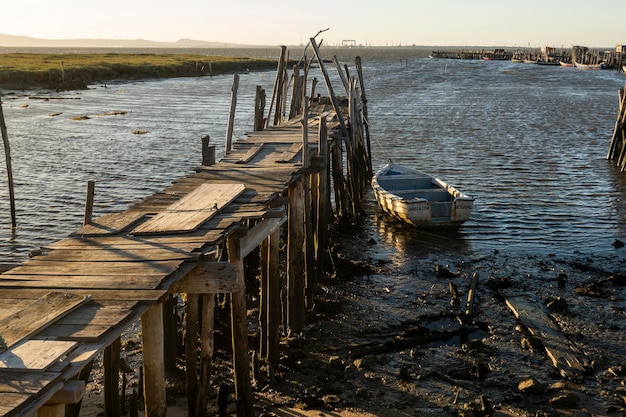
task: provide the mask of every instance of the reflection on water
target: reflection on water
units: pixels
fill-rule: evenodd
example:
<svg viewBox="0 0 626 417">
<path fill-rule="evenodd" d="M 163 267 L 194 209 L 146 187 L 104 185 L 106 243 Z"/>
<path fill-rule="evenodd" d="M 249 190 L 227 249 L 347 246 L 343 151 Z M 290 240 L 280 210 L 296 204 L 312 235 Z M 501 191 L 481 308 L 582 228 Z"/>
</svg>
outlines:
<svg viewBox="0 0 626 417">
<path fill-rule="evenodd" d="M 379 239 L 394 247 L 400 258 L 446 249 L 458 253 L 503 251 L 549 253 L 583 251 L 590 254 L 612 252 L 614 239 L 626 237 L 626 176 L 605 160 L 617 110 L 617 90 L 624 86 L 624 75 L 611 71 L 578 71 L 574 69 L 496 62 L 427 59 L 423 50 L 331 50 L 353 68 L 353 56 L 362 54 L 369 109 L 375 169 L 385 164 L 389 158 L 435 175 L 476 199 L 473 217 L 456 231 L 422 231 L 391 219 L 375 207 L 371 195 L 365 205 Z M 96 181 L 94 216 L 122 210 L 132 203 L 167 186 L 175 178 L 190 173 L 200 161 L 200 137 L 210 135 L 220 157 L 226 133 L 232 76 L 210 77 L 163 80 L 96 86 L 86 91 L 49 94 L 48 100 L 43 92 L 3 96 L 4 110 L 10 137 L 18 213 L 18 230 L 11 233 L 7 186 L 0 180 L 0 219 L 0 262 L 24 259 L 32 249 L 65 237 L 82 223 L 86 181 Z M 270 95 L 275 73 L 271 71 L 241 75 L 234 137 L 241 137 L 252 128 L 255 88 L 261 84 Z M 6 178 L 4 164 L 0 164 L 0 178 Z M 273 51 L 257 51 L 258 55 L 273 55 Z"/>
</svg>

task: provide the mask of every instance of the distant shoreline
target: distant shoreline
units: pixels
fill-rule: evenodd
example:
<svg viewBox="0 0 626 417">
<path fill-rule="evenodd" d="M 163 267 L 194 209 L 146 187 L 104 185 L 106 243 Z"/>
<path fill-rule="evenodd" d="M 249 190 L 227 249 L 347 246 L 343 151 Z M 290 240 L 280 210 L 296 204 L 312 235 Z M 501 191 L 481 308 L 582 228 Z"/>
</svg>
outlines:
<svg viewBox="0 0 626 417">
<path fill-rule="evenodd" d="M 85 89 L 94 84 L 118 81 L 208 76 L 230 73 L 276 69 L 276 59 L 227 56 L 212 56 L 196 54 L 107 52 L 95 53 L 36 53 L 15 52 L 0 54 L 0 88 L 8 90 L 27 90 L 37 88 L 52 90 L 74 90 Z"/>
</svg>

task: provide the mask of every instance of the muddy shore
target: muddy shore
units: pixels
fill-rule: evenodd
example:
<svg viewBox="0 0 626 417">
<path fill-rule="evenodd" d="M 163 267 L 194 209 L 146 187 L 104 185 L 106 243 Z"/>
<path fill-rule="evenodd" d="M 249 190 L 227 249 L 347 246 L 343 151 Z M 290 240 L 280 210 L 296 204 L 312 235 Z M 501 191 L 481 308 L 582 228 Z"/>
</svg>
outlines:
<svg viewBox="0 0 626 417">
<path fill-rule="evenodd" d="M 282 339 L 280 368 L 276 380 L 270 381 L 262 364 L 254 382 L 258 416 L 554 416 L 623 416 L 626 411 L 626 293 L 624 276 L 618 273 L 615 251 L 592 259 L 582 254 L 566 257 L 550 254 L 517 256 L 496 251 L 486 255 L 464 254 L 446 247 L 432 247 L 417 256 L 402 251 L 402 245 L 392 244 L 370 224 L 359 230 L 343 231 L 333 237 L 334 268 L 318 287 L 315 306 L 308 318 L 304 334 Z M 566 378 L 546 353 L 551 337 L 533 336 L 507 305 L 507 300 L 517 297 L 534 306 L 552 321 L 583 369 L 579 376 Z M 235 415 L 229 341 L 217 332 L 210 415 L 218 415 L 217 394 L 220 386 L 229 388 L 226 415 Z M 138 388 L 138 370 L 141 365 L 140 328 L 129 329 L 123 340 L 123 358 L 128 367 L 126 396 Z M 97 363 L 92 373 L 81 416 L 102 416 L 102 371 Z M 187 415 L 183 372 L 168 375 L 169 415 Z M 217 327 L 227 331 L 227 308 L 218 312 Z M 467 298 L 473 279 L 477 283 L 469 315 Z M 252 331 L 257 310 L 250 310 Z"/>
</svg>

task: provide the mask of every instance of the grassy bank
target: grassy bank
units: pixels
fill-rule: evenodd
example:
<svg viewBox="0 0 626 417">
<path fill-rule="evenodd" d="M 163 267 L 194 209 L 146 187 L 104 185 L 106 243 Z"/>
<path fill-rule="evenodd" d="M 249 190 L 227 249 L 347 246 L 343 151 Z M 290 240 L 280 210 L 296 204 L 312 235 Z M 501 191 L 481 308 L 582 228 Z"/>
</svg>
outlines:
<svg viewBox="0 0 626 417">
<path fill-rule="evenodd" d="M 58 90 L 87 88 L 89 84 L 126 80 L 202 76 L 258 70 L 275 69 L 277 61 L 270 59 L 182 54 L 134 54 L 128 53 L 56 54 L 11 53 L 0 55 L 0 88 L 9 89 L 20 89 L 43 88 Z"/>
</svg>

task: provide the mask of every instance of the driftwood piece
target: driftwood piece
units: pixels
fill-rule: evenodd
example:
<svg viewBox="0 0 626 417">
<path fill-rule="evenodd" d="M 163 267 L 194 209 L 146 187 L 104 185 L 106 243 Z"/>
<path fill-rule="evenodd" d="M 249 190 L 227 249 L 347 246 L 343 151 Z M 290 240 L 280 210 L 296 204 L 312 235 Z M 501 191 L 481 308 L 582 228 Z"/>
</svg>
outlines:
<svg viewBox="0 0 626 417">
<path fill-rule="evenodd" d="M 538 304 L 536 305 L 521 297 L 510 297 L 506 299 L 506 305 L 530 332 L 534 336 L 540 339 L 544 347 L 546 353 L 552 362 L 553 366 L 557 368 L 562 376 L 574 381 L 579 381 L 583 379 L 584 368 L 576 355 L 580 354 L 569 342 L 557 326 Z"/>
</svg>

